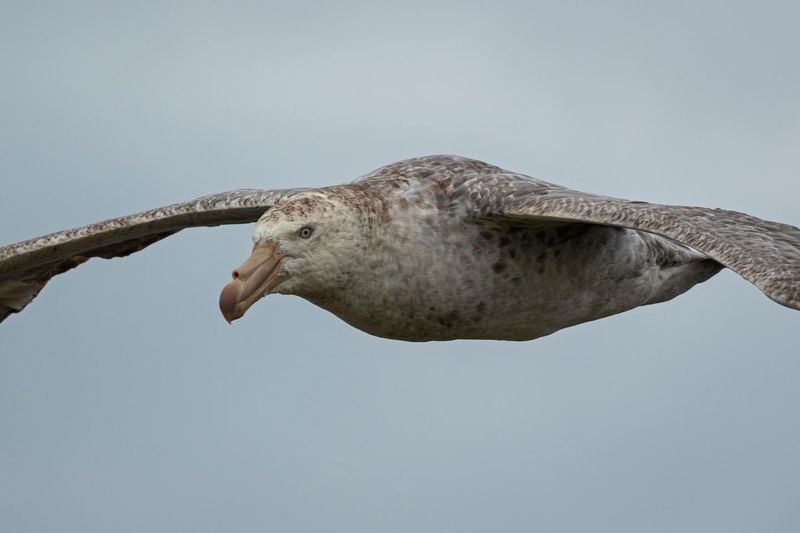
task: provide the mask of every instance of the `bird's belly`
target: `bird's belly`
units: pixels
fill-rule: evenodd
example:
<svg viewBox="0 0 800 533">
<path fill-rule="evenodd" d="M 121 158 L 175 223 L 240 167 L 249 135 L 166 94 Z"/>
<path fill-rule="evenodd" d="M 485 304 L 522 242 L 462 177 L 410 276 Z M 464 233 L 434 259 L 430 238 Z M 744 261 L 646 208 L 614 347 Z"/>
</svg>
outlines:
<svg viewBox="0 0 800 533">
<path fill-rule="evenodd" d="M 630 309 L 644 303 L 644 298 L 631 298 L 631 286 L 621 285 L 612 295 L 607 291 L 588 292 L 578 288 L 562 287 L 559 291 L 548 290 L 545 276 L 536 288 L 529 284 L 513 287 L 513 292 L 501 291 L 476 294 L 460 294 L 444 299 L 427 298 L 423 299 L 396 298 L 366 312 L 349 309 L 327 308 L 356 328 L 379 337 L 410 341 L 466 339 L 528 340 L 544 336 L 566 327 Z M 619 295 L 625 295 L 625 302 L 620 301 Z"/>
<path fill-rule="evenodd" d="M 644 293 L 634 283 L 622 283 L 588 291 L 578 287 L 563 287 L 557 290 L 547 285 L 547 277 L 542 277 L 542 283 L 510 287 L 511 291 L 486 292 L 478 294 L 461 294 L 445 299 L 413 299 L 397 298 L 387 305 L 372 309 L 369 313 L 331 310 L 352 326 L 379 337 L 410 341 L 423 341 L 464 339 L 529 340 L 547 335 L 563 328 L 631 309 L 645 303 Z"/>
<path fill-rule="evenodd" d="M 466 339 L 528 340 L 547 335 L 563 328 L 625 311 L 656 300 L 665 290 L 663 268 L 649 260 L 648 246 L 635 231 L 596 226 L 576 237 L 549 244 L 527 242 L 527 248 L 493 249 L 449 263 L 436 260 L 422 266 L 418 264 L 402 266 L 387 276 L 379 276 L 380 283 L 357 284 L 334 299 L 318 303 L 355 327 L 379 337 L 411 341 Z M 702 263 L 690 262 L 673 268 L 682 268 L 669 299 L 711 275 L 701 276 Z"/>
</svg>

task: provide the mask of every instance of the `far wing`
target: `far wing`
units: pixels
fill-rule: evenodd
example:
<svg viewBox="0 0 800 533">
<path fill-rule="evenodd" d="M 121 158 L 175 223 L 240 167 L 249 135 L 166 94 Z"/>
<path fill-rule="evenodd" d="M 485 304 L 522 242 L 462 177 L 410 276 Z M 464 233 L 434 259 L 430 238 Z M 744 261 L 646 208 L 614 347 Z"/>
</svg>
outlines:
<svg viewBox="0 0 800 533">
<path fill-rule="evenodd" d="M 254 222 L 268 209 L 283 199 L 304 189 L 280 190 L 238 190 L 206 196 L 189 201 L 62 231 L 0 248 L 0 322 L 13 313 L 19 312 L 34 299 L 47 282 L 54 276 L 71 269 L 93 257 L 111 258 L 126 256 L 185 228 Z"/>
<path fill-rule="evenodd" d="M 760 219 L 743 213 L 720 209 L 661 205 L 593 195 L 559 188 L 543 194 L 517 190 L 496 204 L 497 216 L 529 222 L 552 220 L 580 222 L 623 227 L 653 233 L 678 241 L 703 253 L 739 274 L 753 283 L 774 301 L 791 308 L 800 309 L 800 229 L 790 225 Z"/>
</svg>

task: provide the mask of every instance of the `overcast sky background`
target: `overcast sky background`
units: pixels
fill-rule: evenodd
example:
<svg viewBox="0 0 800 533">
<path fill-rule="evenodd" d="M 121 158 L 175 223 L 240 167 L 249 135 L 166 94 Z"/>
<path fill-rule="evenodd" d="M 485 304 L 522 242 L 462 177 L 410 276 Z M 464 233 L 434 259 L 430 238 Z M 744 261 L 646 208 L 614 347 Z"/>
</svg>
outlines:
<svg viewBox="0 0 800 533">
<path fill-rule="evenodd" d="M 297 297 L 270 296 L 230 327 L 216 309 L 218 292 L 250 250 L 250 226 L 186 231 L 127 259 L 95 260 L 53 281 L 27 310 L 0 325 L 0 530 L 10 532 L 362 532 L 607 531 L 620 532 L 797 531 L 800 526 L 800 314 L 777 305 L 729 270 L 669 303 L 651 306 L 524 343 L 471 341 L 415 344 L 373 338 Z M 2 2 L 0 15 L 0 244 L 231 188 L 329 185 L 349 180 L 391 161 L 434 153 L 458 153 L 587 191 L 657 202 L 725 207 L 797 225 L 800 221 L 800 9 L 797 2 L 474 2 L 446 3 L 160 2 Z"/>
</svg>

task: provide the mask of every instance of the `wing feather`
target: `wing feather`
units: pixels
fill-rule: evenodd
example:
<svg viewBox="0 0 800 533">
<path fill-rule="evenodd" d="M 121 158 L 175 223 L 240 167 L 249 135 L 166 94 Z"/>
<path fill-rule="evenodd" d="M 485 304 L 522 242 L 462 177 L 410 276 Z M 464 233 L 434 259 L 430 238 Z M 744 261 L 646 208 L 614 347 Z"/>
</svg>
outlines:
<svg viewBox="0 0 800 533">
<path fill-rule="evenodd" d="M 552 190 L 545 194 L 527 193 L 522 188 L 497 204 L 498 215 L 519 220 L 555 220 L 581 222 L 622 227 L 650 232 L 678 241 L 703 253 L 739 274 L 754 284 L 774 301 L 791 308 L 800 309 L 800 229 L 794 226 L 760 219 L 743 213 L 723 209 L 662 205 L 587 194 L 567 189 Z"/>
<path fill-rule="evenodd" d="M 305 189 L 265 190 L 244 189 L 215 194 L 138 213 L 54 233 L 0 248 L 0 322 L 13 313 L 21 311 L 39 292 L 52 277 L 75 267 L 93 257 L 109 258 L 127 256 L 185 228 L 254 222 L 268 209 L 281 200 Z"/>
</svg>

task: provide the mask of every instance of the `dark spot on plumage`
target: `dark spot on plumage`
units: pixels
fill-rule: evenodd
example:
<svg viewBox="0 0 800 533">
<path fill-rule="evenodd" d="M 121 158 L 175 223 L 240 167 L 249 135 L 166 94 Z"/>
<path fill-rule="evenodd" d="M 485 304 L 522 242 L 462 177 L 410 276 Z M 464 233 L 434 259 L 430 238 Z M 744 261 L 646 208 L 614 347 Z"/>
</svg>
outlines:
<svg viewBox="0 0 800 533">
<path fill-rule="evenodd" d="M 447 180 L 438 180 L 434 182 L 435 186 L 441 191 L 439 192 L 447 192 L 450 184 Z"/>
<path fill-rule="evenodd" d="M 501 273 L 502 272 L 506 269 L 506 264 L 501 261 L 497 261 L 499 262 L 494 263 L 492 267 L 492 270 L 497 274 Z"/>
<path fill-rule="evenodd" d="M 477 313 L 482 314 L 485 312 L 486 308 L 486 303 L 483 301 L 481 301 L 477 304 L 476 309 Z"/>
<path fill-rule="evenodd" d="M 437 322 L 442 326 L 446 328 L 452 328 L 455 322 L 459 320 L 460 316 L 457 311 L 452 311 L 448 313 L 437 318 Z"/>
<path fill-rule="evenodd" d="M 509 245 L 511 243 L 511 239 L 507 236 L 502 236 L 499 242 L 501 247 L 505 247 Z"/>
<path fill-rule="evenodd" d="M 437 208 L 441 211 L 450 210 L 454 210 L 454 207 L 451 200 L 447 194 L 441 193 L 443 194 L 437 194 L 435 198 L 436 200 L 436 204 Z"/>
<path fill-rule="evenodd" d="M 543 265 L 547 257 L 547 251 L 543 251 L 538 254 L 536 258 L 537 264 L 542 265 Z"/>
<path fill-rule="evenodd" d="M 481 230 L 479 233 L 482 238 L 486 240 L 490 240 L 493 238 L 493 234 L 490 232 L 486 230 Z"/>
</svg>

